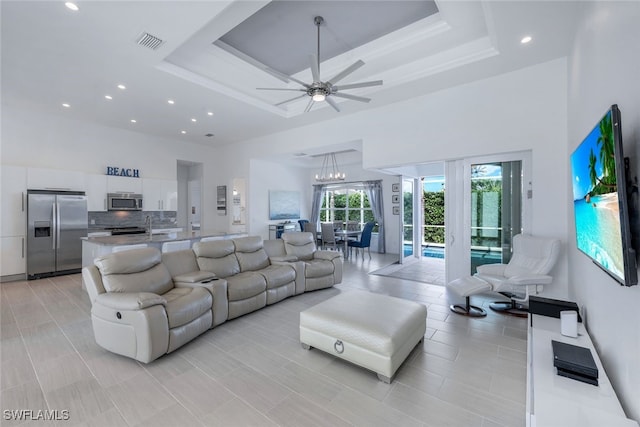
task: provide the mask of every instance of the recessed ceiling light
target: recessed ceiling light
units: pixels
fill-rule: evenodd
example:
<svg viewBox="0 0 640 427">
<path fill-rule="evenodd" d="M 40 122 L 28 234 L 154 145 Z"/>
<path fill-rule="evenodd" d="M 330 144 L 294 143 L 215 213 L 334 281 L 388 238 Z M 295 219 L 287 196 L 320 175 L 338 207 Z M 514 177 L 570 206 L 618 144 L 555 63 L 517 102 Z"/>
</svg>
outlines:
<svg viewBox="0 0 640 427">
<path fill-rule="evenodd" d="M 530 36 L 526 36 L 522 38 L 521 41 L 522 44 L 526 44 L 532 41 L 532 37 Z"/>
<path fill-rule="evenodd" d="M 126 86 L 122 84 L 118 84 L 118 86 L 117 87 L 122 90 L 125 90 L 126 88 Z"/>
<path fill-rule="evenodd" d="M 108 95 L 105 95 L 105 99 L 110 100 L 114 99 L 111 97 L 113 96 Z"/>
<path fill-rule="evenodd" d="M 66 108 L 70 108 L 70 104 L 66 103 L 62 103 L 62 106 Z"/>
<path fill-rule="evenodd" d="M 136 123 L 138 122 L 134 119 L 129 120 L 132 122 L 130 123 Z"/>
<path fill-rule="evenodd" d="M 167 102 L 172 105 L 175 104 L 175 101 L 171 99 L 170 98 Z"/>
<path fill-rule="evenodd" d="M 215 113 L 211 112 L 206 113 L 210 116 L 214 116 L 212 115 Z"/>
<path fill-rule="evenodd" d="M 187 133 L 186 130 L 182 130 L 181 133 L 182 134 L 186 134 Z"/>
<path fill-rule="evenodd" d="M 65 5 L 68 9 L 75 11 L 78 11 L 79 9 L 79 8 L 75 3 L 71 2 L 66 2 Z"/>
<path fill-rule="evenodd" d="M 196 118 L 192 118 L 191 120 L 192 122 L 196 122 L 197 121 Z"/>
</svg>

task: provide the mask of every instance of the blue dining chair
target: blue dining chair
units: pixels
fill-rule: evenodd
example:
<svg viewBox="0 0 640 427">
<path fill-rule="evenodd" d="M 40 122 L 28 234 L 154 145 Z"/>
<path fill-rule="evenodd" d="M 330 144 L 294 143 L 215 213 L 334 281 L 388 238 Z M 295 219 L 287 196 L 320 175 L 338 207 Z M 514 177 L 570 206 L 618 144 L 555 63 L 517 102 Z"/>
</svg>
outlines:
<svg viewBox="0 0 640 427">
<path fill-rule="evenodd" d="M 305 231 L 305 224 L 310 222 L 308 221 L 310 220 L 303 219 L 301 219 L 298 221 L 300 226 L 300 231 Z"/>
<path fill-rule="evenodd" d="M 357 259 L 358 249 L 362 249 L 363 253 L 362 256 L 364 260 L 364 248 L 367 248 L 369 255 L 370 260 L 371 258 L 370 249 L 371 237 L 372 231 L 375 225 L 375 222 L 367 222 L 364 227 L 360 237 L 360 240 L 356 241 L 349 241 L 348 244 L 349 249 L 351 252 L 351 248 L 356 248 L 356 257 Z"/>
</svg>

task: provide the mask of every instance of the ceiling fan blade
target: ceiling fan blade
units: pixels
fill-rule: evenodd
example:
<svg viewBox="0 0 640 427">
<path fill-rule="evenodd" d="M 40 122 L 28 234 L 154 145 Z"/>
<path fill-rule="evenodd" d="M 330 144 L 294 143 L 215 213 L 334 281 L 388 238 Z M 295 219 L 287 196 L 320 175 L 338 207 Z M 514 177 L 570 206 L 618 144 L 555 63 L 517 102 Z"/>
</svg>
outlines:
<svg viewBox="0 0 640 427">
<path fill-rule="evenodd" d="M 304 89 L 292 89 L 281 87 L 257 87 L 256 90 L 285 90 L 297 92 L 305 92 L 308 90 Z"/>
<path fill-rule="evenodd" d="M 260 88 L 256 88 L 256 90 L 263 90 L 282 91 L 299 91 L 306 92 L 306 90 L 305 89 L 301 89 L 283 88 L 266 88 L 258 87 Z"/>
<path fill-rule="evenodd" d="M 358 61 L 351 65 L 328 81 L 327 83 L 332 85 L 343 79 L 343 78 L 352 73 L 359 68 L 365 64 L 362 60 L 358 60 Z"/>
<path fill-rule="evenodd" d="M 352 95 L 343 93 L 332 93 L 331 96 L 339 97 L 348 99 L 367 103 L 371 101 L 371 99 L 369 98 Z"/>
<path fill-rule="evenodd" d="M 335 101 L 329 97 L 327 97 L 326 96 L 325 101 L 338 112 L 340 112 L 340 108 L 339 107 Z"/>
<path fill-rule="evenodd" d="M 271 68 L 265 68 L 264 70 L 269 73 L 279 78 L 280 79 L 284 79 L 286 82 L 293 81 L 308 89 L 312 86 L 310 85 L 305 83 L 293 77 L 287 75 Z"/>
<path fill-rule="evenodd" d="M 320 82 L 320 76 L 318 59 L 315 54 L 311 54 L 310 57 L 311 70 L 313 81 L 314 82 Z"/>
<path fill-rule="evenodd" d="M 308 96 L 306 93 L 305 94 L 289 99 L 286 100 L 275 104 L 275 106 L 278 106 L 291 102 L 305 97 Z"/>
<path fill-rule="evenodd" d="M 314 102 L 313 98 L 310 98 L 309 102 L 306 107 L 304 111 L 306 113 L 310 111 L 315 101 Z"/>
<path fill-rule="evenodd" d="M 382 85 L 384 81 L 380 80 L 375 80 L 377 81 L 370 81 L 358 83 L 349 84 L 337 86 L 333 86 L 333 90 L 336 91 L 348 89 L 353 89 L 357 88 L 375 86 Z"/>
</svg>

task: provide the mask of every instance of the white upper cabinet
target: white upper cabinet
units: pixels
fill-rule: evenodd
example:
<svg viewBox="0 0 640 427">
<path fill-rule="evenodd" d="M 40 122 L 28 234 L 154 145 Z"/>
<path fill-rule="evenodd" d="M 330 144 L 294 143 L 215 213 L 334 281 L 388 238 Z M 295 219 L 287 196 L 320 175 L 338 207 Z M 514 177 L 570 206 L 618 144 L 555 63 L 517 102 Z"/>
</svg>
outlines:
<svg viewBox="0 0 640 427">
<path fill-rule="evenodd" d="M 85 176 L 83 172 L 41 168 L 27 168 L 27 189 L 34 189 L 57 190 L 74 191 L 84 191 L 84 181 Z"/>
<path fill-rule="evenodd" d="M 87 204 L 88 211 L 107 211 L 107 175 L 89 174 L 85 175 L 86 186 Z"/>
<path fill-rule="evenodd" d="M 143 205 L 145 211 L 177 211 L 177 181 L 173 180 L 154 179 L 146 178 L 143 181 Z"/>
<path fill-rule="evenodd" d="M 0 236 L 24 236 L 26 231 L 26 207 L 27 169 L 24 167 L 5 165 L 0 166 L 1 174 L 1 215 Z"/>
<path fill-rule="evenodd" d="M 117 176 L 113 176 L 109 175 L 107 178 L 107 193 L 129 193 L 142 194 L 142 188 L 143 186 L 141 178 L 137 178 Z"/>
</svg>

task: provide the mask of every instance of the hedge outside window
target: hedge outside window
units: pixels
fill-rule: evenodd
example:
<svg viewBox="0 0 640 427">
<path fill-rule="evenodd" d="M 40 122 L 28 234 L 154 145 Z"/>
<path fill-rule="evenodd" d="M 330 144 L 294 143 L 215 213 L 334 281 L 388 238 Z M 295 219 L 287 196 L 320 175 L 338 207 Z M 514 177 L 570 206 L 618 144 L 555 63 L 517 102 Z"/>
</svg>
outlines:
<svg viewBox="0 0 640 427">
<path fill-rule="evenodd" d="M 374 215 L 366 192 L 355 184 L 351 184 L 347 186 L 334 187 L 326 190 L 322 201 L 320 213 L 320 222 L 357 222 L 359 226 L 361 230 L 367 222 L 374 221 Z M 377 224 L 373 231 L 377 233 L 378 229 Z"/>
</svg>

